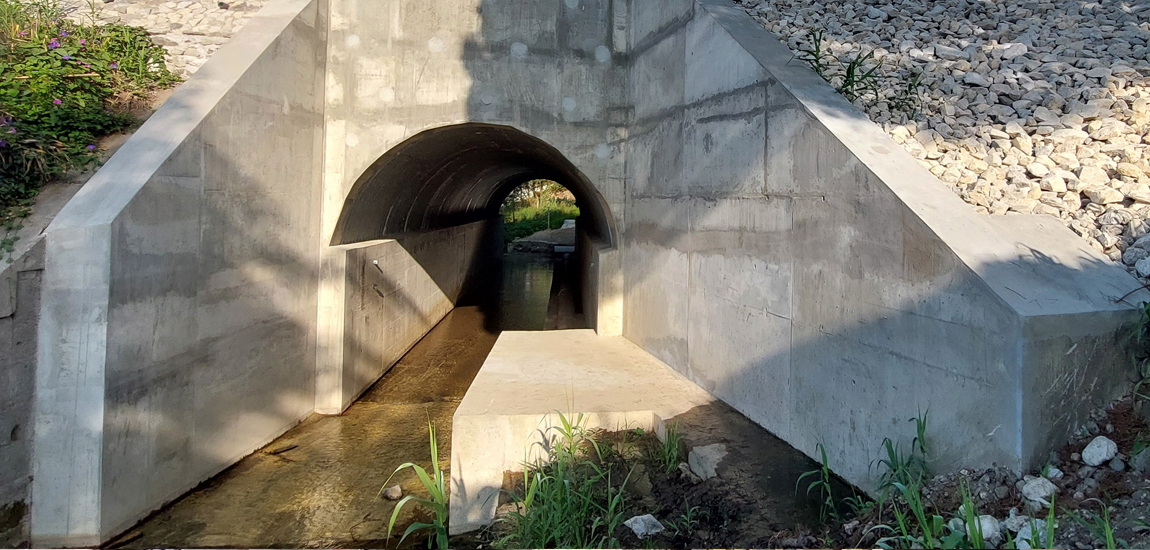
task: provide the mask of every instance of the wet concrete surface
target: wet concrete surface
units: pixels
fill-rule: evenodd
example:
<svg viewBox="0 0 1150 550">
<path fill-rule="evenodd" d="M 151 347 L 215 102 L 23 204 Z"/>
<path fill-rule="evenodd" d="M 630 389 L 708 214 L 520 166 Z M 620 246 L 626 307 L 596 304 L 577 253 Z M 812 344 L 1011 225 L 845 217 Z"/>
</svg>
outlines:
<svg viewBox="0 0 1150 550">
<path fill-rule="evenodd" d="M 446 472 L 450 463 L 451 417 L 502 330 L 543 330 L 552 286 L 552 267 L 549 259 L 532 256 L 506 255 L 502 271 L 502 292 L 481 292 L 452 311 L 341 416 L 313 415 L 279 438 L 156 513 L 108 544 L 124 548 L 178 548 L 201 547 L 253 548 L 286 547 L 343 548 L 393 547 L 408 524 L 429 517 L 413 504 L 403 508 L 391 542 L 387 541 L 387 524 L 395 504 L 376 495 L 396 467 L 408 461 L 431 467 L 427 426 L 429 418 L 437 430 L 439 463 Z M 404 493 L 424 494 L 415 474 L 406 469 L 392 480 L 402 486 Z M 422 546 L 423 539 L 414 535 L 403 544 L 407 547 Z"/>
</svg>

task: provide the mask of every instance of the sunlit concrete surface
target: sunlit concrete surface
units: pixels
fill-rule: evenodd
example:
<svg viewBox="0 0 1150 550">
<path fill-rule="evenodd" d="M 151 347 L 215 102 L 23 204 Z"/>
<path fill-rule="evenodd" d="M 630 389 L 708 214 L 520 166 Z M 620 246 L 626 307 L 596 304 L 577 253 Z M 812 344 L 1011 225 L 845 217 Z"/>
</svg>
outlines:
<svg viewBox="0 0 1150 550">
<path fill-rule="evenodd" d="M 493 519 L 505 471 L 522 471 L 524 462 L 536 459 L 542 447 L 537 444 L 556 434 L 549 427 L 560 425 L 560 413 L 573 421 L 581 417 L 585 428 L 624 429 L 641 428 L 662 433 L 664 420 L 714 402 L 714 398 L 626 339 L 618 337 L 599 337 L 593 330 L 577 329 L 540 332 L 503 332 L 453 416 L 451 494 L 451 533 L 467 532 L 489 523 Z"/>
<path fill-rule="evenodd" d="M 936 465 L 1033 467 L 1096 406 L 1129 389 L 1126 361 L 1113 336 L 1150 292 L 1115 300 L 1140 284 L 1057 223 L 1032 216 L 991 220 L 979 216 L 729 0 L 442 0 L 283 0 L 269 3 L 150 119 L 63 208 L 42 236 L 42 262 L 29 258 L 24 282 L 10 276 L 6 328 L 35 326 L 35 351 L 22 336 L 1 351 L 36 360 L 1 363 L 6 377 L 36 373 L 32 391 L 15 391 L 0 402 L 6 418 L 24 418 L 23 440 L 0 448 L 6 472 L 0 506 L 19 501 L 32 513 L 15 528 L 41 547 L 97 545 L 317 412 L 337 414 L 447 311 L 492 244 L 500 191 L 528 177 L 554 177 L 574 192 L 586 214 L 576 249 L 587 323 L 605 334 L 619 334 L 806 454 L 822 443 L 839 474 L 866 488 L 883 438 L 913 438 L 907 419 L 929 408 Z"/>
</svg>

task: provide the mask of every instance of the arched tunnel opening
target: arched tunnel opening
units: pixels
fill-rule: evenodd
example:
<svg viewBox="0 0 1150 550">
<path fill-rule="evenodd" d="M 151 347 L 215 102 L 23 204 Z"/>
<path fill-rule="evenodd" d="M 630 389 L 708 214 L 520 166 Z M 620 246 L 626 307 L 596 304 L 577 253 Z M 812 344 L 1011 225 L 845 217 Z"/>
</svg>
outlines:
<svg viewBox="0 0 1150 550">
<path fill-rule="evenodd" d="M 594 250 L 615 248 L 614 220 L 604 199 L 592 183 L 559 151 L 546 142 L 509 126 L 469 123 L 426 130 L 393 147 L 366 169 L 349 191 L 330 244 L 345 246 L 391 239 L 403 246 L 456 305 L 481 306 L 487 316 L 487 330 L 595 327 L 598 305 L 593 292 L 584 292 L 584 287 L 597 287 Z M 556 230 L 550 241 L 524 247 L 511 240 L 531 235 L 509 234 L 504 224 L 524 225 L 507 208 L 525 188 L 552 186 L 555 196 L 569 195 L 577 215 L 573 227 L 562 228 L 563 220 L 553 218 L 546 228 Z M 547 320 L 523 318 L 521 293 L 529 277 L 524 271 L 539 272 L 542 263 L 550 274 L 555 298 L 563 300 L 546 304 Z M 427 237 L 454 228 L 466 228 L 483 233 L 461 252 L 437 254 Z M 518 257 L 524 253 L 548 256 L 547 260 Z"/>
<path fill-rule="evenodd" d="M 361 376 L 353 374 L 350 385 L 367 388 L 336 421 L 349 419 L 332 445 L 361 447 L 365 441 L 387 442 L 371 449 L 365 471 L 427 460 L 426 434 L 429 420 L 435 429 L 441 464 L 449 464 L 453 414 L 503 331 L 596 327 L 601 252 L 615 248 L 615 227 L 607 203 L 591 181 L 555 148 L 541 140 L 508 126 L 466 124 L 426 130 L 393 147 L 364 171 L 348 194 L 330 244 L 348 250 L 349 317 L 361 318 L 345 327 L 345 345 L 368 352 L 344 360 L 343 377 L 359 371 L 347 363 L 370 363 Z M 397 355 L 387 355 L 392 346 L 385 339 L 416 339 L 410 348 Z M 554 217 L 540 228 L 521 222 L 551 212 Z M 418 518 L 406 509 L 396 525 L 400 532 Z M 545 201 L 570 203 L 564 208 L 546 209 Z M 380 331 L 360 330 L 374 322 Z"/>
</svg>

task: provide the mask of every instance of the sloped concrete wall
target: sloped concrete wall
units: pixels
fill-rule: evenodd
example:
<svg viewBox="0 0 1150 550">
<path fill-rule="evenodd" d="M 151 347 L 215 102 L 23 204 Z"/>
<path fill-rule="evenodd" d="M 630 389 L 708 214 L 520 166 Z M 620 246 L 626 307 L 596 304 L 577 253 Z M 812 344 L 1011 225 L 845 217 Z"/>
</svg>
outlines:
<svg viewBox="0 0 1150 550">
<path fill-rule="evenodd" d="M 174 94 L 61 211 L 46 232 L 46 257 L 36 392 L 32 525 L 33 543 L 50 547 L 96 545 L 286 430 L 313 410 L 319 194 L 321 168 L 323 44 L 327 24 L 324 2 L 285 0 L 263 10 L 242 33 Z"/>
<path fill-rule="evenodd" d="M 637 116 L 628 139 L 628 224 L 624 235 L 625 335 L 760 424 L 814 457 L 816 443 L 825 445 L 832 468 L 861 487 L 873 486 L 871 466 L 884 437 L 907 440 L 914 435 L 913 416 L 928 412 L 936 468 L 996 463 L 1019 469 L 1033 465 L 1097 403 L 1116 397 L 1128 383 L 1113 335 L 1119 323 L 1130 318 L 1130 307 L 1112 301 L 1138 284 L 1059 227 L 1042 227 L 1043 243 L 1019 242 L 1017 231 L 976 215 L 855 109 L 728 0 L 633 2 L 630 92 Z"/>
</svg>

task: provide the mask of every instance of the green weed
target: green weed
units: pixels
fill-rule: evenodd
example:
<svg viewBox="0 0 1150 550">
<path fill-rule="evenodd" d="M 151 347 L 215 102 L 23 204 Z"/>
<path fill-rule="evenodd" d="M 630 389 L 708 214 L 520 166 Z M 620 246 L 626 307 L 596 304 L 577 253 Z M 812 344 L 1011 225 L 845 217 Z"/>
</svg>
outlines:
<svg viewBox="0 0 1150 550">
<path fill-rule="evenodd" d="M 831 482 L 831 474 L 825 448 L 822 444 L 818 443 L 815 448 L 820 454 L 821 459 L 820 468 L 803 473 L 796 482 L 796 491 L 804 479 L 814 478 L 808 483 L 806 493 L 809 496 L 813 490 L 818 494 L 820 502 L 820 520 L 825 523 L 828 518 L 837 517 L 837 511 L 834 505 Z"/>
<path fill-rule="evenodd" d="M 619 547 L 619 542 L 614 534 L 623 521 L 624 490 L 630 478 L 630 472 L 618 486 L 613 482 L 610 470 L 597 464 L 592 458 L 603 459 L 601 448 L 585 427 L 583 415 L 570 419 L 559 413 L 559 425 L 548 429 L 555 434 L 546 445 L 548 458 L 527 466 L 526 484 L 522 498 L 512 492 L 511 497 L 518 505 L 515 512 L 499 520 L 510 523 L 510 532 L 494 542 L 496 548 L 586 548 Z"/>
<path fill-rule="evenodd" d="M 1043 529 L 1039 529 L 1037 522 L 1032 519 L 1030 522 L 1031 535 L 1026 541 L 1030 548 L 1053 548 L 1056 531 L 1055 512 L 1055 496 L 1051 494 L 1051 504 L 1044 524 Z"/>
<path fill-rule="evenodd" d="M 690 537 L 699 527 L 703 518 L 707 517 L 709 513 L 697 506 L 691 506 L 684 500 L 684 506 L 685 512 L 676 519 L 668 519 L 664 521 L 668 529 L 677 536 L 683 536 Z"/>
<path fill-rule="evenodd" d="M 394 525 L 401 510 L 407 503 L 412 501 L 423 506 L 433 513 L 432 523 L 416 522 L 407 528 L 400 540 L 400 544 L 413 532 L 424 529 L 430 529 L 435 536 L 428 539 L 428 546 L 443 549 L 448 548 L 447 522 L 448 518 L 448 499 L 445 476 L 439 465 L 437 440 L 434 428 L 429 417 L 428 422 L 432 471 L 430 475 L 424 468 L 413 463 L 405 463 L 396 468 L 383 486 L 385 488 L 395 474 L 408 467 L 415 472 L 424 488 L 429 494 L 428 498 L 417 497 L 413 495 L 407 495 L 396 504 L 388 525 L 388 538 L 391 538 Z"/>
<path fill-rule="evenodd" d="M 929 411 L 914 418 L 916 425 L 916 436 L 911 442 L 909 452 L 890 438 L 884 438 L 882 446 L 886 454 L 886 458 L 880 459 L 877 463 L 886 470 L 879 476 L 879 491 L 886 491 L 896 483 L 906 486 L 919 486 L 928 473 L 929 454 L 926 434 Z"/>
<path fill-rule="evenodd" d="M 677 426 L 670 424 L 665 425 L 665 436 L 656 450 L 655 457 L 655 462 L 663 468 L 666 473 L 670 473 L 674 471 L 682 461 L 681 451 L 682 441 L 682 437 L 678 430 Z"/>
<path fill-rule="evenodd" d="M 796 58 L 807 63 L 814 72 L 835 87 L 836 91 L 853 103 L 860 100 L 867 102 L 877 101 L 883 97 L 883 81 L 889 81 L 890 77 L 882 72 L 883 63 L 875 59 L 875 50 L 861 50 L 845 63 L 839 60 L 825 49 L 825 32 L 821 29 L 811 29 L 805 37 L 809 46 L 799 48 Z M 921 73 L 914 73 L 905 83 L 901 83 L 890 102 L 890 109 L 906 113 L 912 118 L 918 115 L 921 102 Z"/>
<path fill-rule="evenodd" d="M 1099 503 L 1101 510 L 1099 514 L 1088 510 L 1081 510 L 1081 515 L 1072 511 L 1066 512 L 1071 519 L 1085 528 L 1095 539 L 1102 540 L 1106 549 L 1126 548 L 1130 545 L 1124 540 L 1116 538 L 1114 528 L 1110 515 L 1109 506 L 1098 499 L 1088 499 Z"/>
<path fill-rule="evenodd" d="M 73 169 L 91 165 L 96 159 L 96 139 L 125 128 L 134 121 L 124 112 L 151 90 L 172 85 L 178 80 L 163 64 L 164 50 L 151 41 L 145 29 L 120 25 L 99 25 L 68 20 L 55 0 L 0 0 L 0 222 L 22 216 L 42 185 Z"/>
</svg>

